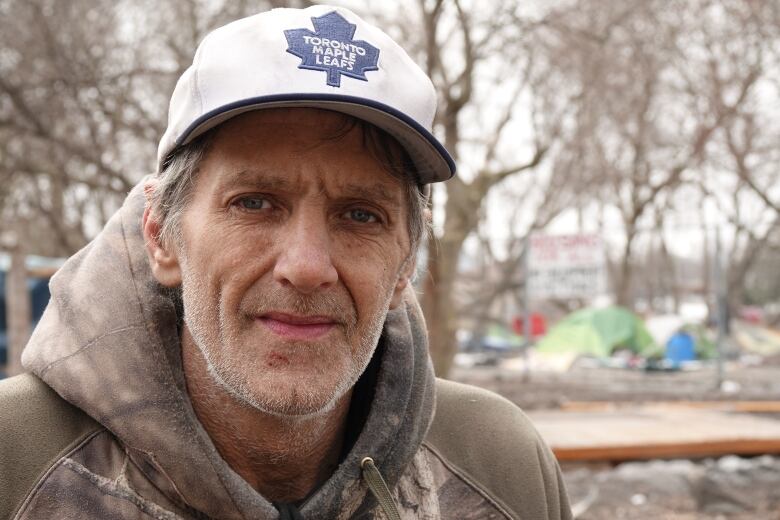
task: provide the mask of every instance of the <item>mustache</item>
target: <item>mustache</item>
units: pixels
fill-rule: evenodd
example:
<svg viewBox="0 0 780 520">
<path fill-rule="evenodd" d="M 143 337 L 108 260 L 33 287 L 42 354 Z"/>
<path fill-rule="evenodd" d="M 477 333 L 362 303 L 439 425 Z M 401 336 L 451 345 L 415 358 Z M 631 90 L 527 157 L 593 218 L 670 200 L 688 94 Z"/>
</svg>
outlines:
<svg viewBox="0 0 780 520">
<path fill-rule="evenodd" d="M 295 290 L 282 287 L 264 287 L 260 293 L 248 295 L 240 306 L 241 313 L 253 319 L 260 315 L 271 312 L 279 312 L 307 316 L 323 316 L 328 317 L 350 329 L 355 327 L 357 323 L 357 313 L 353 302 L 347 295 L 329 291 L 308 295 L 299 293 Z"/>
</svg>

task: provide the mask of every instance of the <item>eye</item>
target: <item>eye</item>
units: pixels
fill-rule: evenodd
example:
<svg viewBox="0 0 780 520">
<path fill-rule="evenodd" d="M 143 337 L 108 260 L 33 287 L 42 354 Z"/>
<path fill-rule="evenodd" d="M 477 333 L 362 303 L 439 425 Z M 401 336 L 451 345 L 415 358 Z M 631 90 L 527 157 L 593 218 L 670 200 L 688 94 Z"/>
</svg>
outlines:
<svg viewBox="0 0 780 520">
<path fill-rule="evenodd" d="M 363 223 L 374 223 L 379 221 L 379 218 L 373 213 L 364 209 L 357 208 L 359 209 L 351 209 L 345 213 L 346 218 L 350 219 L 356 222 Z"/>
<path fill-rule="evenodd" d="M 259 210 L 268 209 L 272 206 L 268 200 L 268 199 L 258 196 L 246 196 L 236 199 L 234 204 L 238 206 L 242 209 L 255 211 Z"/>
</svg>

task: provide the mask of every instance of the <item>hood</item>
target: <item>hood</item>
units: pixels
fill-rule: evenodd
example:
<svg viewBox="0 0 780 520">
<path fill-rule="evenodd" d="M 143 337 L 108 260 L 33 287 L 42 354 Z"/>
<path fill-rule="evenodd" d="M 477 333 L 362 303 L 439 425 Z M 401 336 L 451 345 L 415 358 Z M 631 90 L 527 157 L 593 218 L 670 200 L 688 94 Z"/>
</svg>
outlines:
<svg viewBox="0 0 780 520">
<path fill-rule="evenodd" d="M 212 517 L 229 519 L 256 518 L 277 519 L 277 510 L 224 462 L 197 419 L 187 396 L 181 362 L 176 307 L 167 293 L 152 277 L 141 232 L 141 221 L 145 203 L 142 181 L 130 194 L 121 209 L 114 215 L 97 238 L 65 263 L 50 282 L 51 300 L 23 353 L 22 364 L 53 388 L 57 393 L 101 423 L 119 439 L 131 457 L 166 495 Z M 434 378 L 427 351 L 426 334 L 421 312 L 412 290 L 406 292 L 404 304 L 388 314 L 382 333 L 374 395 L 361 433 L 335 473 L 299 508 L 306 519 L 346 518 L 372 504 L 361 479 L 360 462 L 364 456 L 371 456 L 392 488 L 421 443 L 433 415 Z"/>
</svg>

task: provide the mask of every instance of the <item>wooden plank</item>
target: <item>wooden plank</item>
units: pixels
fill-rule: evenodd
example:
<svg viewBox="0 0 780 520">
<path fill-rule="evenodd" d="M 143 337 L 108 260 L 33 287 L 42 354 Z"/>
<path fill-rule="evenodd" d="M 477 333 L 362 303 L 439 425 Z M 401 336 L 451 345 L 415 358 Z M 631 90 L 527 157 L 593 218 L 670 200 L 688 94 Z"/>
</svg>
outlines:
<svg viewBox="0 0 780 520">
<path fill-rule="evenodd" d="M 730 454 L 743 455 L 780 454 L 780 439 L 774 440 L 745 440 L 723 441 L 707 441 L 683 443 L 627 445 L 617 446 L 599 446 L 577 447 L 553 446 L 552 450 L 560 462 L 602 461 L 615 462 L 634 460 L 690 458 L 716 457 Z"/>
<path fill-rule="evenodd" d="M 704 409 L 730 412 L 753 413 L 780 413 L 780 401 L 665 401 L 661 402 L 653 402 L 652 406 Z M 561 404 L 561 411 L 598 411 L 617 410 L 637 407 L 637 403 L 633 402 L 577 401 L 572 401 Z"/>
<path fill-rule="evenodd" d="M 691 458 L 729 454 L 752 455 L 767 453 L 780 453 L 780 420 L 736 412 L 654 404 L 629 408 L 575 411 L 532 411 L 528 415 L 561 461 L 617 461 L 656 458 Z"/>
</svg>

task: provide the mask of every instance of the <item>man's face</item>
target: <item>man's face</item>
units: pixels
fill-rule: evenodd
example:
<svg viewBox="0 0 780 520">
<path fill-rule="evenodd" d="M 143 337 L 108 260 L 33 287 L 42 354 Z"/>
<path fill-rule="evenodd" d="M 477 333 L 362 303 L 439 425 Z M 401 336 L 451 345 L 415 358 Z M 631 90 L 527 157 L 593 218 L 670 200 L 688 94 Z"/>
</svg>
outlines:
<svg viewBox="0 0 780 520">
<path fill-rule="evenodd" d="M 248 113 L 221 125 L 201 166 L 192 197 L 181 219 L 181 238 L 175 248 L 182 284 L 186 327 L 206 359 L 213 378 L 235 397 L 263 411 L 279 415 L 308 415 L 328 411 L 354 384 L 372 357 L 388 308 L 398 302 L 406 277 L 410 248 L 403 186 L 365 148 L 359 128 L 337 138 L 344 117 L 331 112 L 309 109 L 276 109 Z"/>
</svg>

